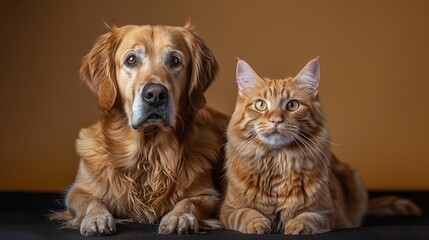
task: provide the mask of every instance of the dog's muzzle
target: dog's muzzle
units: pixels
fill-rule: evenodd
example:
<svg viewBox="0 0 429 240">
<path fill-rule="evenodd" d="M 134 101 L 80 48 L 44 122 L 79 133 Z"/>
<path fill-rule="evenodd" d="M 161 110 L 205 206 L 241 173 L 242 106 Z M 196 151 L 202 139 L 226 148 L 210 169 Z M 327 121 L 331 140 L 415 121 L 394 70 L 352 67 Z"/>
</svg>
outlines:
<svg viewBox="0 0 429 240">
<path fill-rule="evenodd" d="M 169 95 L 168 91 L 166 87 L 160 84 L 154 84 L 152 83 L 145 86 L 141 92 L 142 105 L 141 108 L 142 113 L 141 117 L 138 122 L 132 125 L 136 129 L 143 124 L 148 124 L 163 125 L 169 123 L 169 114 L 168 109 L 169 99 Z"/>
</svg>

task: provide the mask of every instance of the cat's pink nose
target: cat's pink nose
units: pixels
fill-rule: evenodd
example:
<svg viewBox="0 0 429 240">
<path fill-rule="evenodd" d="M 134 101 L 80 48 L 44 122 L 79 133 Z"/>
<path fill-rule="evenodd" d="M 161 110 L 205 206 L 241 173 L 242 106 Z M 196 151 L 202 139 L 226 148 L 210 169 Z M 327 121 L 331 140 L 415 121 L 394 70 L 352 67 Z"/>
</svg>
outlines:
<svg viewBox="0 0 429 240">
<path fill-rule="evenodd" d="M 282 117 L 276 116 L 274 118 L 273 116 L 270 120 L 272 123 L 277 124 L 282 123 L 284 121 Z"/>
</svg>

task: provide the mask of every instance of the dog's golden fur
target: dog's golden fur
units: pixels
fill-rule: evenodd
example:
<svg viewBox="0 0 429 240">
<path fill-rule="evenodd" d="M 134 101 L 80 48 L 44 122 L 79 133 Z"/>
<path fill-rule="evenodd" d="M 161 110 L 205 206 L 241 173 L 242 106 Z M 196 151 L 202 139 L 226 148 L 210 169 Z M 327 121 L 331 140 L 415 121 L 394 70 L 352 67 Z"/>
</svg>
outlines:
<svg viewBox="0 0 429 240">
<path fill-rule="evenodd" d="M 75 182 L 68 191 L 66 199 L 67 211 L 53 214 L 53 218 L 64 221 L 67 227 L 80 228 L 82 235 L 101 235 L 115 233 L 115 224 L 122 218 L 144 223 L 154 223 L 160 221 L 159 233 L 184 233 L 217 226 L 217 222 L 207 220 L 215 215 L 220 195 L 215 188 L 212 178 L 212 169 L 222 164 L 223 155 L 224 133 L 228 120 L 225 115 L 204 106 L 205 102 L 204 93 L 215 77 L 218 66 L 212 52 L 187 23 L 184 27 L 156 26 L 137 26 L 111 27 L 108 33 L 101 36 L 87 56 L 82 60 L 81 75 L 88 85 L 98 96 L 98 106 L 102 112 L 101 119 L 90 127 L 82 129 L 76 142 L 77 151 L 81 159 Z M 143 87 L 152 83 L 161 84 L 167 89 L 169 98 L 168 109 L 169 118 L 163 122 L 150 123 L 140 122 L 136 125 L 134 102 Z M 135 50 L 138 58 L 141 53 L 139 64 L 131 67 L 124 64 L 125 54 Z M 171 67 L 166 59 L 171 54 L 178 54 L 181 65 Z"/>
</svg>

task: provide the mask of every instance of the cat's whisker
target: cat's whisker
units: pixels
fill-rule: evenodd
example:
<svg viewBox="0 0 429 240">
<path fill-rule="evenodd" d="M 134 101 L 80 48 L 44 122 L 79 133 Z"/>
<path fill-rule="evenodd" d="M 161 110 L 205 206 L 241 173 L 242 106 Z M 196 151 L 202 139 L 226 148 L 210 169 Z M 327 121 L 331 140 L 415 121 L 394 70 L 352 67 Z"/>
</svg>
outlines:
<svg viewBox="0 0 429 240">
<path fill-rule="evenodd" d="M 316 136 L 308 132 L 303 132 L 297 131 L 298 134 L 303 137 L 307 140 L 309 141 L 317 147 L 319 151 L 321 151 L 323 154 L 323 150 L 321 149 L 325 149 L 321 146 L 320 147 L 321 143 L 318 141 L 320 138 L 320 137 L 316 135 Z M 327 161 L 329 161 L 325 154 L 324 156 Z M 314 138 L 314 142 L 313 140 Z M 323 140 L 322 138 L 321 140 Z M 308 135 L 310 136 L 307 136 Z"/>
<path fill-rule="evenodd" d="M 297 136 L 293 137 L 293 135 L 291 135 L 293 138 L 294 139 L 296 139 L 298 143 L 301 143 L 304 147 L 304 148 L 308 150 L 313 158 L 313 161 L 316 161 L 316 157 L 314 156 L 313 152 L 317 153 L 312 147 L 308 145 L 309 144 L 305 142 L 304 139 L 303 139 L 299 136 Z M 305 153 L 304 149 L 302 153 Z"/>
<path fill-rule="evenodd" d="M 310 144 L 303 139 L 301 138 L 299 138 L 302 143 L 306 146 L 307 146 L 307 150 L 308 148 L 313 157 L 314 161 L 318 161 L 322 163 L 327 174 L 329 173 L 329 169 L 322 157 L 322 154 L 321 156 L 320 151 L 316 151 Z M 312 152 L 316 153 L 318 157 L 319 158 L 315 158 Z"/>
<path fill-rule="evenodd" d="M 316 146 L 313 147 L 310 143 L 306 142 L 309 140 L 308 137 L 307 137 L 296 129 L 294 132 L 298 134 L 297 139 L 306 146 L 306 148 L 313 152 L 317 154 L 319 158 L 323 158 L 324 157 L 326 160 L 326 156 L 321 156 L 319 152 L 322 151 L 313 141 L 310 142 Z M 313 160 L 318 160 L 315 158 L 313 158 Z M 305 137 L 306 137 L 306 139 L 302 138 Z M 316 147 L 317 149 L 313 148 Z"/>
<path fill-rule="evenodd" d="M 324 166 L 327 173 L 331 172 L 330 171 L 330 163 L 329 159 L 325 154 L 319 145 L 313 141 L 313 140 L 302 133 L 298 132 L 298 134 L 302 137 L 303 137 L 312 143 L 317 149 L 312 148 L 318 155 L 320 160 Z M 307 142 L 307 144 L 311 146 L 310 143 Z M 306 142 L 305 140 L 304 142 Z M 323 155 L 320 155 L 321 154 Z M 327 161 L 324 161 L 325 160 Z"/>
<path fill-rule="evenodd" d="M 328 136 L 330 136 L 330 135 L 327 129 L 326 128 L 321 126 L 317 124 L 314 124 L 315 126 L 319 128 Z M 329 143 L 335 146 L 340 146 L 340 144 L 333 142 L 332 141 L 327 139 L 323 137 L 320 137 L 320 139 Z M 309 132 L 305 132 L 308 134 L 309 134 Z"/>
<path fill-rule="evenodd" d="M 318 127 L 327 135 L 329 135 L 329 133 L 326 127 L 325 126 L 321 126 L 316 123 L 313 124 Z"/>
<path fill-rule="evenodd" d="M 304 143 L 300 143 L 302 142 L 294 136 L 292 135 L 290 135 L 292 139 L 300 148 L 303 154 L 306 151 L 304 150 L 305 149 L 303 148 L 308 149 L 307 145 L 306 147 Z M 313 154 L 312 154 L 313 156 L 313 160 L 316 161 L 316 160 Z M 301 146 L 301 144 L 304 144 L 304 148 Z M 310 153 L 311 153 L 313 152 L 309 149 Z"/>
<path fill-rule="evenodd" d="M 250 142 L 249 140 L 243 141 L 229 141 L 232 143 L 236 143 L 231 145 L 235 145 L 237 142 L 238 144 L 239 145 L 234 148 L 236 149 L 232 149 L 233 154 L 234 153 L 231 157 L 227 152 L 227 156 L 232 158 L 229 159 L 236 159 L 234 158 L 238 155 L 236 154 L 241 154 L 242 152 L 246 152 L 248 149 L 252 147 L 252 145 L 256 143 L 256 139 L 254 138 L 250 138 Z"/>
<path fill-rule="evenodd" d="M 316 139 L 318 138 L 310 134 L 308 135 L 310 136 L 305 135 L 304 133 L 298 132 L 299 135 L 304 138 L 311 143 L 322 153 L 323 153 L 324 157 L 327 161 L 329 161 L 325 154 L 324 153 L 321 146 L 320 147 L 320 142 Z"/>
<path fill-rule="evenodd" d="M 296 136 L 296 138 L 299 142 L 303 144 L 306 149 L 308 149 L 308 150 L 312 156 L 313 160 L 315 161 L 322 156 L 320 156 L 320 155 L 312 146 L 299 136 Z M 318 156 L 318 158 L 314 157 L 316 156 L 312 153 L 316 153 Z"/>
</svg>

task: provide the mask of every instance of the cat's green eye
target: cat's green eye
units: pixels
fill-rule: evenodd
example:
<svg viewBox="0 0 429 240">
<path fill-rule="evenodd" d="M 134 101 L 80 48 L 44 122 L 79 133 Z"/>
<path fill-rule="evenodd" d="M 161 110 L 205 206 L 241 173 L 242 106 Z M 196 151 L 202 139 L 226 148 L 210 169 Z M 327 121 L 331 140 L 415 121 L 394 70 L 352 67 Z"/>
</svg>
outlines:
<svg viewBox="0 0 429 240">
<path fill-rule="evenodd" d="M 299 108 L 300 104 L 299 102 L 295 100 L 292 100 L 288 102 L 286 106 L 287 111 L 291 112 L 295 111 Z"/>
<path fill-rule="evenodd" d="M 257 100 L 255 103 L 255 108 L 260 111 L 263 111 L 267 109 L 267 103 L 265 101 L 261 100 Z"/>
</svg>

